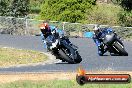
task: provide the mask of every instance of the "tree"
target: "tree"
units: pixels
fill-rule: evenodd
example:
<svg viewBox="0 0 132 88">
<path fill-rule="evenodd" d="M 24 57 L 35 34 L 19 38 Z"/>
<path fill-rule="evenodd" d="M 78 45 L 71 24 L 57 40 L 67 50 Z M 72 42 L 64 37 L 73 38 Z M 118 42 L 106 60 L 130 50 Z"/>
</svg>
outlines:
<svg viewBox="0 0 132 88">
<path fill-rule="evenodd" d="M 41 4 L 45 1 L 43 0 L 30 0 L 30 13 L 38 13 L 36 14 L 40 13 L 41 9 L 40 6 L 41 8 Z"/>
<path fill-rule="evenodd" d="M 120 13 L 118 13 L 119 21 L 119 23 L 123 26 L 131 27 L 132 25 L 132 11 L 120 11 Z"/>
<path fill-rule="evenodd" d="M 27 15 L 29 11 L 29 0 L 14 0 L 11 2 L 10 11 L 10 15 L 14 17 L 23 17 Z"/>
<path fill-rule="evenodd" d="M 8 5 L 7 0 L 0 0 L 0 16 L 4 16 L 8 14 L 7 13 Z"/>
<path fill-rule="evenodd" d="M 122 10 L 118 13 L 119 20 L 119 23 L 123 26 L 132 26 L 132 0 L 112 0 L 113 2 L 117 2 L 115 3 L 119 5 L 124 9 Z"/>
<path fill-rule="evenodd" d="M 40 14 L 42 19 L 46 19 L 57 20 L 62 21 L 75 22 L 79 22 L 86 17 L 85 14 L 90 8 L 91 10 L 91 8 L 94 4 L 95 6 L 96 0 L 45 0 L 45 3 L 42 4 L 41 10 Z"/>
<path fill-rule="evenodd" d="M 131 11 L 132 9 L 132 0 L 111 0 L 115 3 L 121 5 L 123 9 L 127 11 Z"/>
</svg>

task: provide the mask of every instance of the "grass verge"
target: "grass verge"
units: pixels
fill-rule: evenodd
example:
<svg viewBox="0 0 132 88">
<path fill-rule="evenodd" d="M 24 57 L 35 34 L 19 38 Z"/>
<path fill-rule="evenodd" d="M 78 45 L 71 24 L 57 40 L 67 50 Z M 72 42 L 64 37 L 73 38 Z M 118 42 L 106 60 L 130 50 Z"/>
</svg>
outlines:
<svg viewBox="0 0 132 88">
<path fill-rule="evenodd" d="M 76 79 L 76 73 L 74 72 L 46 72 L 48 73 L 44 72 L 46 73 L 19 73 L 15 74 L 17 73 L 7 74 L 0 74 L 0 88 L 132 88 L 132 83 L 124 84 L 86 84 L 82 86 L 81 86 L 78 84 L 77 83 L 75 79 Z M 95 72 L 93 73 L 96 74 L 109 74 L 107 73 L 112 74 L 130 74 L 132 77 L 132 72 L 112 71 L 102 71 L 100 72 Z M 94 72 L 92 72 L 88 72 L 90 74 Z"/>
<path fill-rule="evenodd" d="M 42 62 L 48 59 L 48 56 L 47 56 L 43 53 L 31 50 L 23 50 L 19 49 L 7 48 L 0 48 L 0 66 L 9 66 L 23 64 L 35 63 Z"/>
<path fill-rule="evenodd" d="M 8 83 L 0 85 L 0 88 L 132 88 L 132 83 L 126 84 L 86 84 L 82 86 L 78 85 L 75 80 L 49 80 L 47 81 L 18 81 L 10 83 Z"/>
</svg>

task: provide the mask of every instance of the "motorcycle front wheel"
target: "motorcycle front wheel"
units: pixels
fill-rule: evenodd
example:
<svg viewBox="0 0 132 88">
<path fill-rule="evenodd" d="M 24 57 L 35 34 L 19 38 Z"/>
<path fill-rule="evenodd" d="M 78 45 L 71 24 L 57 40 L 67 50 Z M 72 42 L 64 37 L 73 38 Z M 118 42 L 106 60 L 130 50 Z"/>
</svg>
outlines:
<svg viewBox="0 0 132 88">
<path fill-rule="evenodd" d="M 121 56 L 128 56 L 128 54 L 124 48 L 123 44 L 122 46 L 121 43 L 117 41 L 118 42 L 115 42 L 113 47 L 116 49 Z"/>
<path fill-rule="evenodd" d="M 67 55 L 63 49 L 61 49 L 58 51 L 61 56 L 64 60 L 70 64 L 73 64 L 80 63 L 82 60 L 81 56 L 77 53 L 77 59 L 76 57 L 73 61 L 72 57 L 71 59 L 70 56 Z"/>
</svg>

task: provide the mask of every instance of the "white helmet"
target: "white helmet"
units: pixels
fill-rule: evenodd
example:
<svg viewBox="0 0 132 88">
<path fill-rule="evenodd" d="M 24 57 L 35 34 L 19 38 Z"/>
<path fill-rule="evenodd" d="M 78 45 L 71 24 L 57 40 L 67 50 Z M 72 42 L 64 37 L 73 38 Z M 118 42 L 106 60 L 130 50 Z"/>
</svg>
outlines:
<svg viewBox="0 0 132 88">
<path fill-rule="evenodd" d="M 100 29 L 100 25 L 99 24 L 95 24 L 93 30 L 94 31 L 96 31 Z"/>
</svg>

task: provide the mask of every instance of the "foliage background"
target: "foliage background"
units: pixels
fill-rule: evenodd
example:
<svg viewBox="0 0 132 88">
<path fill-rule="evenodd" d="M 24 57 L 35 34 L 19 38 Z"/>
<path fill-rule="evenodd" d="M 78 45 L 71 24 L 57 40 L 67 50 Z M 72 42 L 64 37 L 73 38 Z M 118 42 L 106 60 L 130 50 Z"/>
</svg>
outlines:
<svg viewBox="0 0 132 88">
<path fill-rule="evenodd" d="M 45 0 L 45 3 L 42 4 L 41 10 L 40 14 L 42 19 L 50 19 L 54 20 L 63 21 L 74 22 L 72 23 L 76 22 L 79 22 L 85 19 L 86 17 L 86 12 L 90 9 L 91 9 L 94 4 L 95 6 L 95 2 L 97 1 L 93 0 Z"/>
<path fill-rule="evenodd" d="M 46 20 L 49 19 L 53 21 L 62 21 L 75 23 L 76 22 L 87 24 L 88 23 L 92 23 L 92 24 L 96 23 L 108 25 L 115 25 L 128 26 L 132 26 L 132 0 L 111 0 L 111 3 L 101 3 L 101 4 L 97 2 L 99 0 L 0 0 L 0 16 L 8 16 L 19 17 L 23 17 L 28 16 L 29 18 L 36 19 Z"/>
</svg>

